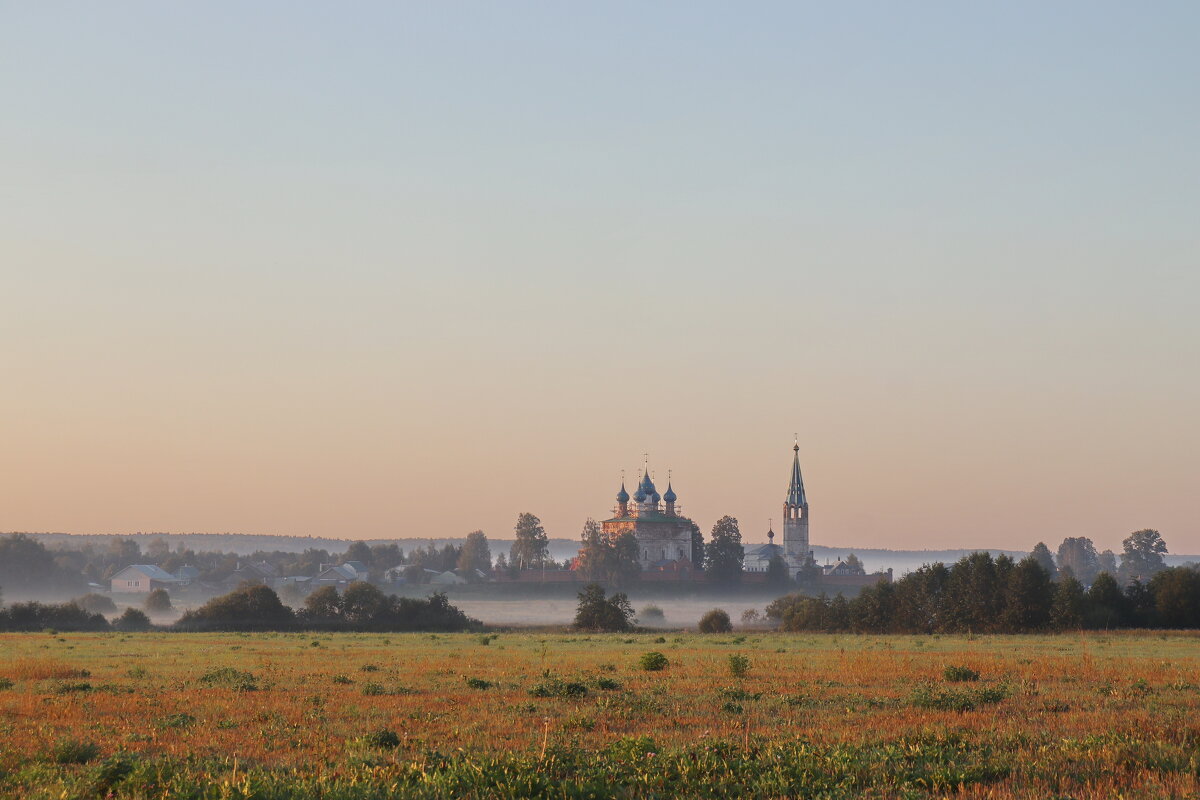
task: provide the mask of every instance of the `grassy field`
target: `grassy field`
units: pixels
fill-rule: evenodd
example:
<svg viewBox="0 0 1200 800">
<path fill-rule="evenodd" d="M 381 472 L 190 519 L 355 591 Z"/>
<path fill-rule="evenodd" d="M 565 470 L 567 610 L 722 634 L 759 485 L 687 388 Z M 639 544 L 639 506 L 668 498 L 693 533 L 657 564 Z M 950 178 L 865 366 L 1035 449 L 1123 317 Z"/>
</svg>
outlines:
<svg viewBox="0 0 1200 800">
<path fill-rule="evenodd" d="M 47 634 L 0 634 L 0 797 L 258 798 L 723 796 L 728 797 L 1200 797 L 1200 637 L 1188 634 L 1134 633 L 1012 637 L 638 634 L 328 635 Z M 669 662 L 661 671 L 643 670 L 640 660 L 657 651 Z"/>
</svg>

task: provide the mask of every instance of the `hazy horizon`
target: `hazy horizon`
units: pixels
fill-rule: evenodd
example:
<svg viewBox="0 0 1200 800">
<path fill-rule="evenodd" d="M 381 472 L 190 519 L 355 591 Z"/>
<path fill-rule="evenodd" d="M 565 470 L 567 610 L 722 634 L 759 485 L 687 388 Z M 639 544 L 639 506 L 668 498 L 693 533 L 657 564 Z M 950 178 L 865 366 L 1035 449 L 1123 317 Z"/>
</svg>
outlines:
<svg viewBox="0 0 1200 800">
<path fill-rule="evenodd" d="M 1200 268 L 1200 55 L 1196 4 L 821 5 L 609 4 L 598 6 L 361 3 L 354 6 L 98 4 L 6 4 L 0 12 L 0 87 L 10 125 L 0 126 L 0 415 L 0 529 L 111 534 L 207 531 L 370 538 L 510 535 L 518 512 L 537 513 L 551 537 L 576 539 L 586 517 L 609 517 L 623 469 L 631 484 L 646 452 L 661 491 L 671 475 L 683 509 L 706 533 L 722 514 L 738 517 L 746 541 L 759 542 L 779 518 L 797 432 L 815 545 L 911 549 L 1028 548 L 1081 535 L 1114 552 L 1132 530 L 1157 528 L 1173 553 L 1200 552 L 1193 502 L 1200 479 Z"/>
</svg>

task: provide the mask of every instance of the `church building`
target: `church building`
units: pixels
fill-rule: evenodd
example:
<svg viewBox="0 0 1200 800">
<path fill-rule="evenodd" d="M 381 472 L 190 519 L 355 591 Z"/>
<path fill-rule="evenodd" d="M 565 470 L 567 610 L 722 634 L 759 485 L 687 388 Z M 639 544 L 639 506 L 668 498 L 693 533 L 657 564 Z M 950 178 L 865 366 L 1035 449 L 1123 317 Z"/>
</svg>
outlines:
<svg viewBox="0 0 1200 800">
<path fill-rule="evenodd" d="M 794 447 L 794 457 L 791 476 L 784 506 L 784 558 L 788 565 L 789 571 L 794 577 L 800 569 L 816 562 L 810 548 L 809 531 L 809 505 L 807 501 L 798 457 L 799 447 L 797 442 Z"/>
<path fill-rule="evenodd" d="M 692 541 L 693 522 L 677 512 L 677 497 L 669 481 L 665 494 L 660 496 L 647 470 L 643 476 L 631 498 L 623 483 L 616 497 L 617 503 L 614 517 L 601 523 L 604 534 L 614 539 L 626 532 L 634 532 L 639 548 L 639 564 L 644 572 L 661 571 L 690 572 L 693 564 Z"/>
<path fill-rule="evenodd" d="M 782 546 L 775 544 L 775 534 L 772 528 L 768 533 L 768 544 L 747 550 L 743 568 L 748 572 L 765 572 L 771 559 L 775 557 L 783 558 L 789 573 L 793 578 L 805 567 L 815 564 L 809 541 L 809 509 L 798 457 L 798 442 L 794 447 L 794 456 L 790 480 L 784 505 L 784 533 Z"/>
</svg>

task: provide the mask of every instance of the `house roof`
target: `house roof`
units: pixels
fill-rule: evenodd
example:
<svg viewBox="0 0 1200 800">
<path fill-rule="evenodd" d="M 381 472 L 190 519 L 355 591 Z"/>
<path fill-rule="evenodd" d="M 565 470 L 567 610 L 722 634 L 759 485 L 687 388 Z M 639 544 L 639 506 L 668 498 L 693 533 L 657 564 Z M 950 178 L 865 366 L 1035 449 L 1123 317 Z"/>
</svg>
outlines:
<svg viewBox="0 0 1200 800">
<path fill-rule="evenodd" d="M 769 560 L 772 557 L 777 555 L 782 556 L 784 552 L 784 548 L 782 546 L 769 543 L 751 549 L 746 552 L 746 557 L 755 556 Z"/>
<path fill-rule="evenodd" d="M 360 573 L 365 573 L 369 571 L 365 564 L 360 561 L 353 560 L 351 561 L 345 561 L 341 566 L 349 567 Z"/>
<path fill-rule="evenodd" d="M 330 577 L 346 580 L 357 580 L 358 574 L 352 568 L 348 569 L 343 565 L 334 565 L 321 572 L 317 577 L 319 579 Z"/>
<path fill-rule="evenodd" d="M 129 570 L 137 570 L 151 580 L 167 583 L 178 583 L 180 579 L 155 565 L 130 565 L 113 575 L 114 580 L 123 573 Z"/>
</svg>

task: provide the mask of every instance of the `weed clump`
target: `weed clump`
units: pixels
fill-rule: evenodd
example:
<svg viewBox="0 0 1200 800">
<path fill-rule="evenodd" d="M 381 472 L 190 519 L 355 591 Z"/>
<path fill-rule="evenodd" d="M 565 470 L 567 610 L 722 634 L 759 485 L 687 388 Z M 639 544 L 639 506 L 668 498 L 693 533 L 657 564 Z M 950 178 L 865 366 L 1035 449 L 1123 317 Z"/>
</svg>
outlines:
<svg viewBox="0 0 1200 800">
<path fill-rule="evenodd" d="M 128 757 L 119 754 L 110 757 L 101 764 L 96 776 L 96 796 L 109 796 L 109 790 L 117 783 L 129 776 L 134 771 L 134 765 Z"/>
<path fill-rule="evenodd" d="M 99 754 L 100 749 L 96 744 L 72 739 L 65 739 L 55 744 L 50 753 L 51 760 L 55 763 L 64 765 L 69 764 L 85 764 L 94 760 Z"/>
<path fill-rule="evenodd" d="M 165 729 L 181 729 L 189 727 L 197 721 L 196 717 L 187 713 L 176 713 L 163 718 L 160 722 L 160 726 Z"/>
<path fill-rule="evenodd" d="M 731 675 L 736 678 L 743 678 L 748 674 L 750 666 L 750 661 L 748 657 L 740 654 L 732 654 L 728 656 L 728 667 Z"/>
<path fill-rule="evenodd" d="M 966 689 L 940 689 L 928 683 L 915 688 L 910 698 L 910 702 L 914 707 L 933 710 L 943 710 L 964 712 L 973 710 L 982 705 L 996 704 L 1010 697 L 1010 689 L 1004 685 Z"/>
<path fill-rule="evenodd" d="M 666 668 L 669 663 L 666 657 L 661 652 L 651 651 L 642 655 L 639 660 L 639 667 L 644 671 L 660 671 Z"/>
<path fill-rule="evenodd" d="M 53 692 L 56 694 L 67 694 L 93 691 L 93 685 L 84 681 L 56 681 L 53 686 Z"/>
<path fill-rule="evenodd" d="M 979 672 L 968 667 L 955 665 L 947 665 L 943 671 L 943 677 L 946 682 L 970 682 L 979 680 L 980 676 Z"/>
<path fill-rule="evenodd" d="M 244 692 L 254 691 L 258 689 L 257 681 L 252 672 L 238 670 L 231 667 L 224 667 L 209 671 L 200 677 L 198 682 L 205 687 L 214 688 L 224 688 Z"/>
<path fill-rule="evenodd" d="M 11 679 L 7 678 L 0 678 L 0 690 L 5 690 L 13 688 L 15 684 Z"/>
<path fill-rule="evenodd" d="M 490 681 L 476 677 L 466 677 L 465 682 L 468 688 L 483 690 L 487 690 L 493 687 L 495 684 Z"/>
<path fill-rule="evenodd" d="M 354 681 L 347 676 L 342 674 L 334 675 L 331 681 L 335 684 L 340 685 L 348 685 L 353 683 Z"/>
<path fill-rule="evenodd" d="M 528 691 L 531 696 L 544 698 L 555 697 L 568 699 L 582 697 L 587 695 L 588 689 L 583 683 L 565 681 L 546 670 L 541 680 L 533 685 Z"/>
<path fill-rule="evenodd" d="M 399 736 L 393 731 L 389 729 L 384 728 L 372 732 L 364 736 L 363 742 L 372 747 L 383 749 L 394 749 L 398 747 L 401 741 Z"/>
<path fill-rule="evenodd" d="M 621 686 L 620 682 L 614 679 L 606 677 L 599 677 L 595 683 L 597 688 L 606 691 L 613 691 L 620 690 Z"/>
</svg>

